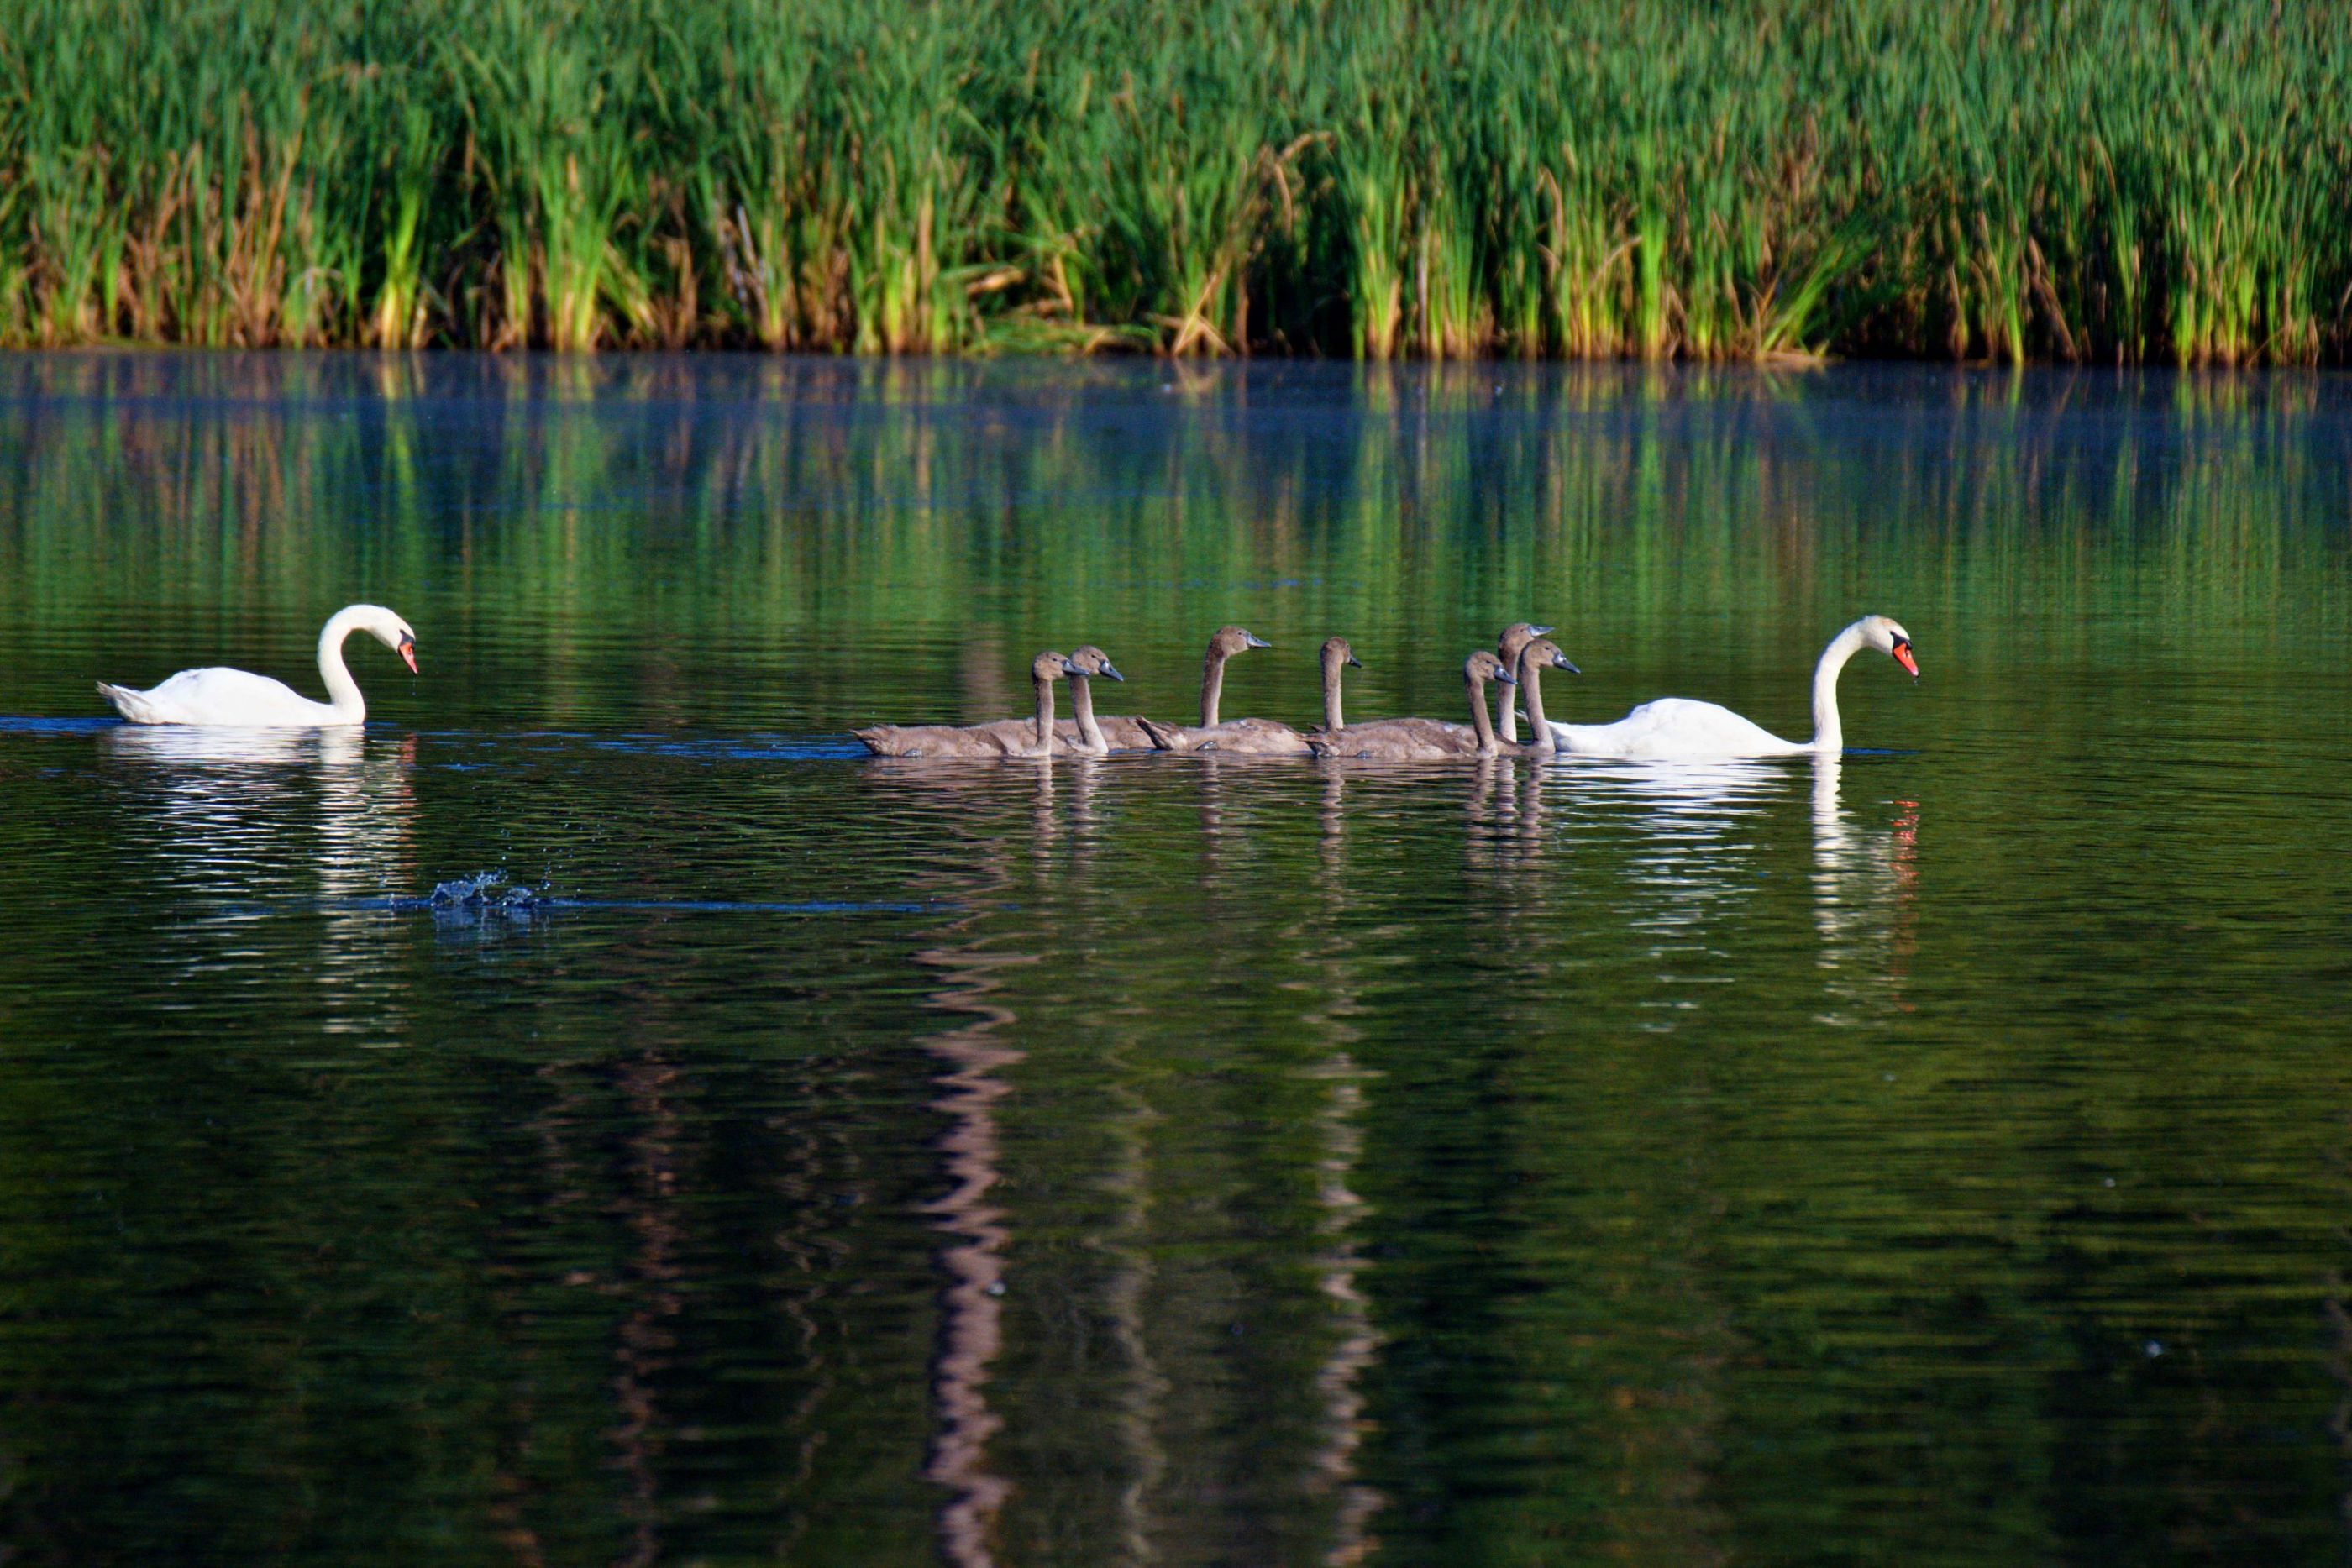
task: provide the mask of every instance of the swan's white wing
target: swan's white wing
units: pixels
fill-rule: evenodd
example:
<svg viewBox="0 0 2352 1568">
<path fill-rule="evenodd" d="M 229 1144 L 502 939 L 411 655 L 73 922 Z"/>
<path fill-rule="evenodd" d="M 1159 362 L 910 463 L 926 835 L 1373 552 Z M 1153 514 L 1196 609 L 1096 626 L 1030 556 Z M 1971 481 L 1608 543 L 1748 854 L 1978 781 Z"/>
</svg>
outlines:
<svg viewBox="0 0 2352 1568">
<path fill-rule="evenodd" d="M 1571 754 L 1628 758 L 1734 757 L 1790 754 L 1808 748 L 1783 739 L 1724 706 L 1690 699 L 1664 698 L 1639 706 L 1615 724 L 1597 726 L 1552 725 L 1560 746 Z"/>
<path fill-rule="evenodd" d="M 123 711 L 136 722 L 235 726 L 318 726 L 345 722 L 332 706 L 305 697 L 275 679 L 228 667 L 209 667 L 182 672 L 146 692 L 127 694 L 140 699 L 141 713 Z"/>
</svg>

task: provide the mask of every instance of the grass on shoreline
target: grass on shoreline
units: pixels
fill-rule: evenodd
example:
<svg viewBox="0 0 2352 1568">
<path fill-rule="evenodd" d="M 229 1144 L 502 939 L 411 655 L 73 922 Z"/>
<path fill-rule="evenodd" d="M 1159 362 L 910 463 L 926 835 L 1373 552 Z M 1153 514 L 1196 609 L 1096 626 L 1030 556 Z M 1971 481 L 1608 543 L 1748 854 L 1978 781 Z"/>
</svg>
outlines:
<svg viewBox="0 0 2352 1568">
<path fill-rule="evenodd" d="M 1529 8 L 1487 0 L 1439 9 L 1395 0 L 1207 0 L 1190 7 L 984 0 L 961 9 L 845 1 L 276 0 L 170 6 L 158 0 L 0 0 L 0 343 L 553 347 L 736 345 L 868 353 L 1143 349 L 1168 353 L 1748 358 L 1809 352 L 2197 363 L 2343 361 L 2352 350 L 2352 36 L 2326 6 L 2251 1 L 1935 7 L 1909 0 L 1739 4 L 1696 12 L 1659 0 Z"/>
</svg>

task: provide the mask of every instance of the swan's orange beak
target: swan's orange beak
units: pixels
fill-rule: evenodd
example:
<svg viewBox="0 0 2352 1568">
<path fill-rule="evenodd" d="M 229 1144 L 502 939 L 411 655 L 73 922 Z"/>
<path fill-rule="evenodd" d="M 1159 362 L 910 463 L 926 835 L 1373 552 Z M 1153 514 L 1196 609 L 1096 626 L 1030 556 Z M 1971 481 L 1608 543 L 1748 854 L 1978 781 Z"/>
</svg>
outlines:
<svg viewBox="0 0 2352 1568">
<path fill-rule="evenodd" d="M 413 674 L 419 673 L 415 653 L 413 641 L 403 640 L 398 646 L 397 651 L 410 669 Z"/>
<path fill-rule="evenodd" d="M 1920 679 L 1920 672 L 1909 642 L 1896 642 L 1892 650 L 1893 658 L 1916 680 Z"/>
</svg>

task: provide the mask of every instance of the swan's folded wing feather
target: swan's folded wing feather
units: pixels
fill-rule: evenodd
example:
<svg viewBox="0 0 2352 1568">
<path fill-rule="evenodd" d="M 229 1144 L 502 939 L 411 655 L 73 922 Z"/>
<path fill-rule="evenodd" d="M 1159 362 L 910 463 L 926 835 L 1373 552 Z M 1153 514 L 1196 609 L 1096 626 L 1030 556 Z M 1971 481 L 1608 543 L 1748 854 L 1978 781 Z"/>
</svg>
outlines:
<svg viewBox="0 0 2352 1568">
<path fill-rule="evenodd" d="M 1346 727 L 1338 736 L 1318 743 L 1318 755 L 1335 758 L 1397 761 L 1440 760 L 1477 754 L 1477 737 L 1472 727 L 1432 719 L 1409 717 L 1382 720 Z"/>
<path fill-rule="evenodd" d="M 145 713 L 134 716 L 137 722 L 267 727 L 322 725 L 337 722 L 339 716 L 331 706 L 309 699 L 276 679 L 229 667 L 207 667 L 180 672 L 152 689 L 129 695 L 138 697 Z"/>
<path fill-rule="evenodd" d="M 144 692 L 100 681 L 96 683 L 96 690 L 127 720 L 135 724 L 159 723 Z"/>
<path fill-rule="evenodd" d="M 1177 726 L 1139 717 L 1138 723 L 1153 748 L 1165 751 L 1186 751 L 1193 749 L 1197 737 L 1206 733 L 1196 727 Z"/>
<path fill-rule="evenodd" d="M 1113 750 L 1152 749 L 1154 745 L 1143 720 L 1132 716 L 1097 716 L 1097 722 L 1109 748 Z M 1080 737 L 1077 724 L 1074 719 L 1056 719 L 1055 732 L 1057 741 L 1072 745 L 1078 744 Z"/>
<path fill-rule="evenodd" d="M 1034 719 L 1009 719 L 966 727 L 946 726 L 877 726 L 851 732 L 875 755 L 907 758 L 977 758 L 1037 756 Z"/>
<path fill-rule="evenodd" d="M 1307 755 L 1309 748 L 1307 739 L 1288 725 L 1257 718 L 1244 718 L 1225 721 L 1205 730 L 1197 731 L 1196 749 L 1214 749 L 1230 755 Z"/>
<path fill-rule="evenodd" d="M 1229 755 L 1308 755 L 1310 748 L 1307 738 L 1290 727 L 1275 721 L 1254 718 L 1227 720 L 1213 727 L 1190 727 L 1169 725 L 1146 719 L 1137 721 L 1156 749 L 1177 752 L 1214 751 Z"/>
<path fill-rule="evenodd" d="M 1801 749 L 1722 706 L 1696 700 L 1669 697 L 1641 705 L 1614 724 L 1596 726 L 1553 725 L 1557 737 L 1565 748 L 1574 754 L 1638 758 L 1770 755 Z"/>
</svg>

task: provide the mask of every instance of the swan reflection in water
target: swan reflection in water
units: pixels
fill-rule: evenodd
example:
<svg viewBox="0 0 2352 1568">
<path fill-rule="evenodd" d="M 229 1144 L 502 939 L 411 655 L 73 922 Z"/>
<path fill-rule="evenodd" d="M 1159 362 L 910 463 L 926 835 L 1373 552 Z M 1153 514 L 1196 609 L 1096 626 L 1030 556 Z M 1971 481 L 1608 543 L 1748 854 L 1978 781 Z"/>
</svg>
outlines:
<svg viewBox="0 0 2352 1568">
<path fill-rule="evenodd" d="M 1910 1011 L 1902 989 L 1916 945 L 1918 806 L 1915 800 L 1897 800 L 1894 821 L 1884 831 L 1866 827 L 1841 800 L 1843 765 L 1838 758 L 1822 757 L 1812 761 L 1811 811 L 1814 852 L 1814 919 L 1821 940 L 1818 958 L 1834 1005 L 1882 1000 Z M 1824 1013 L 1823 1022 L 1855 1022 L 1849 1014 Z"/>
<path fill-rule="evenodd" d="M 377 983 L 376 942 L 384 933 L 384 915 L 375 901 L 414 888 L 415 736 L 372 742 L 358 726 L 300 729 L 126 725 L 103 732 L 101 747 L 152 822 L 142 847 L 162 863 L 156 883 L 188 899 L 214 904 L 181 927 L 208 950 L 219 925 L 257 918 L 255 906 L 277 902 L 320 908 L 325 923 L 317 951 L 316 975 L 328 1011 L 321 1027 L 374 1043 L 405 1040 L 394 986 Z"/>
<path fill-rule="evenodd" d="M 1902 1007 L 1901 984 L 1914 942 L 1917 805 L 1898 801 L 1896 820 L 1885 831 L 1869 829 L 1841 805 L 1840 792 L 1844 766 L 1838 757 L 1822 756 L 1795 767 L 1780 759 L 1728 759 L 1580 764 L 1545 770 L 1549 778 L 1570 781 L 1588 808 L 1606 814 L 1612 804 L 1632 809 L 1615 819 L 1634 834 L 1630 857 L 1617 890 L 1628 925 L 1658 938 L 1657 956 L 1674 955 L 1676 971 L 1691 971 L 1695 958 L 1719 956 L 1711 931 L 1725 915 L 1754 898 L 1771 810 L 1798 788 L 1810 788 L 1817 963 L 1832 976 L 1832 996 L 1847 1004 L 1878 994 Z"/>
<path fill-rule="evenodd" d="M 1768 760 L 1722 758 L 1579 762 L 1542 769 L 1546 779 L 1572 787 L 1586 808 L 1633 831 L 1621 896 L 1633 905 L 1625 911 L 1633 928 L 1662 937 L 1696 937 L 1728 906 L 1749 896 L 1755 885 L 1758 828 L 1775 801 L 1787 799 L 1794 779 L 1787 763 Z"/>
</svg>

